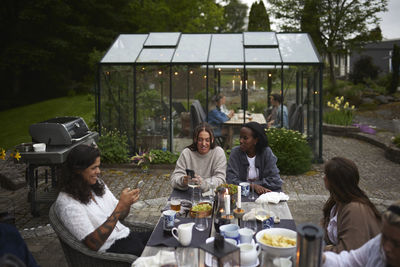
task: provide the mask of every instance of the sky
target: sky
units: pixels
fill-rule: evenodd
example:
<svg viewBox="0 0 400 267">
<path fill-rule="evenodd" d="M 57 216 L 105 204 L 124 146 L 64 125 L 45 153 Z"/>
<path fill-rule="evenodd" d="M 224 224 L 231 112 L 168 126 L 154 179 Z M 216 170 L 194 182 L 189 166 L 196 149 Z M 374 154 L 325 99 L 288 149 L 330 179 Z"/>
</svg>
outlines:
<svg viewBox="0 0 400 267">
<path fill-rule="evenodd" d="M 400 0 L 388 0 L 388 11 L 383 13 L 379 13 L 378 18 L 379 16 L 382 20 L 380 21 L 380 25 L 384 39 L 400 39 Z M 240 1 L 246 4 L 247 4 L 250 8 L 253 2 L 258 1 L 256 0 L 242 0 Z M 264 0 L 264 4 L 268 3 Z M 272 27 L 273 29 L 273 24 Z"/>
</svg>

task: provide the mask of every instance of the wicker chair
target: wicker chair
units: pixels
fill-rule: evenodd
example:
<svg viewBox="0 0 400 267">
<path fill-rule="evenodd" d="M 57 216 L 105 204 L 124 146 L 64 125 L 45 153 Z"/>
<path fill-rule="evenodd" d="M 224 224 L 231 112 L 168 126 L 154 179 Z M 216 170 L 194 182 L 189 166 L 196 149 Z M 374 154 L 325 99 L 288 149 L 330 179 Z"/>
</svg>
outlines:
<svg viewBox="0 0 400 267">
<path fill-rule="evenodd" d="M 130 254 L 122 254 L 103 252 L 98 252 L 91 250 L 73 236 L 62 223 L 59 219 L 55 211 L 54 204 L 50 207 L 49 216 L 50 223 L 58 237 L 62 246 L 65 256 L 69 266 L 77 267 L 82 266 L 87 267 L 94 266 L 92 267 L 123 266 L 130 267 L 131 265 L 138 257 Z M 128 225 L 132 230 L 139 231 L 148 231 L 153 229 L 149 226 L 142 225 L 134 227 L 136 226 Z"/>
</svg>

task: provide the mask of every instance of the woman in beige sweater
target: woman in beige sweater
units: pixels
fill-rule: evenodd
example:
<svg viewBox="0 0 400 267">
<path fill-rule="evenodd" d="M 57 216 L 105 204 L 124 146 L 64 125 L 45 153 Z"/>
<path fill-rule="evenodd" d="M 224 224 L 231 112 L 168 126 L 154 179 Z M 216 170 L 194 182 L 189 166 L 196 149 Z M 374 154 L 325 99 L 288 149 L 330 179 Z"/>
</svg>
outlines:
<svg viewBox="0 0 400 267">
<path fill-rule="evenodd" d="M 325 237 L 326 245 L 325 250 L 337 252 L 359 248 L 366 242 L 380 233 L 381 221 L 381 215 L 367 196 L 359 187 L 359 173 L 356 165 L 351 160 L 339 157 L 335 157 L 325 164 L 325 173 L 324 180 L 326 189 L 330 191 L 330 196 L 324 206 L 323 211 L 324 216 L 322 223 L 326 233 Z"/>
<path fill-rule="evenodd" d="M 194 129 L 193 136 L 193 143 L 184 149 L 177 161 L 175 169 L 170 178 L 172 187 L 182 190 L 188 190 L 188 182 L 189 176 L 186 175 L 186 169 L 190 169 L 194 171 L 195 175 L 194 181 L 199 185 L 203 192 L 204 192 L 210 189 L 210 180 L 212 180 L 213 185 L 216 187 L 225 182 L 226 174 L 226 157 L 223 149 L 215 144 L 215 140 L 213 131 L 210 125 L 204 122 L 200 124 Z"/>
</svg>

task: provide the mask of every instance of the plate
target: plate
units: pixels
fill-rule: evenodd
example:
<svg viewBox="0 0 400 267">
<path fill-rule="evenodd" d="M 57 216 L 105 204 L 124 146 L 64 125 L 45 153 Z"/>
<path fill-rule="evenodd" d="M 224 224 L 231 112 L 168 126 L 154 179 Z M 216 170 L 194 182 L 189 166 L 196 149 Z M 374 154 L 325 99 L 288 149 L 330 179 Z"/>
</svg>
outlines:
<svg viewBox="0 0 400 267">
<path fill-rule="evenodd" d="M 259 265 L 260 263 L 259 258 L 257 258 L 257 262 L 253 265 L 240 265 L 243 267 L 255 267 Z"/>
</svg>

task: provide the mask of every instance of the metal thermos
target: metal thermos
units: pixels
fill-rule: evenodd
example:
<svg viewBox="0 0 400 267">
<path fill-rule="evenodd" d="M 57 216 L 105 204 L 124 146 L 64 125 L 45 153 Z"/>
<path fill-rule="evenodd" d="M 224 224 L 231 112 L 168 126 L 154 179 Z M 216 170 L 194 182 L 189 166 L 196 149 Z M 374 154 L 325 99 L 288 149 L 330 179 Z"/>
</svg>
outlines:
<svg viewBox="0 0 400 267">
<path fill-rule="evenodd" d="M 318 267 L 322 266 L 322 254 L 324 243 L 324 236 L 322 228 L 316 225 L 309 223 L 305 223 L 297 226 L 297 252 L 296 267 Z"/>
</svg>

